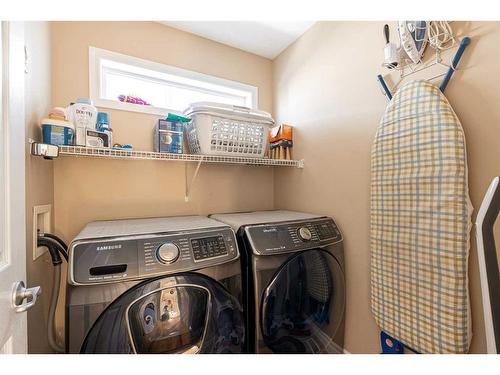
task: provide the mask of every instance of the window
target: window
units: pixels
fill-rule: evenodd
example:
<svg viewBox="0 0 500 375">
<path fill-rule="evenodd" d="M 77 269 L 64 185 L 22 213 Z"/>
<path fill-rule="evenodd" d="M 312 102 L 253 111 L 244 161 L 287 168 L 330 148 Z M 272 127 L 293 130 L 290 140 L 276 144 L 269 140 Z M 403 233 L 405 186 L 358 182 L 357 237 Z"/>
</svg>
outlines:
<svg viewBox="0 0 500 375">
<path fill-rule="evenodd" d="M 208 101 L 256 108 L 258 91 L 257 87 L 200 73 L 96 48 L 89 47 L 89 82 L 90 96 L 96 106 L 111 108 L 164 115 L 168 112 L 181 112 L 193 102 Z M 134 104 L 127 101 L 136 101 L 139 97 L 142 104 Z"/>
</svg>

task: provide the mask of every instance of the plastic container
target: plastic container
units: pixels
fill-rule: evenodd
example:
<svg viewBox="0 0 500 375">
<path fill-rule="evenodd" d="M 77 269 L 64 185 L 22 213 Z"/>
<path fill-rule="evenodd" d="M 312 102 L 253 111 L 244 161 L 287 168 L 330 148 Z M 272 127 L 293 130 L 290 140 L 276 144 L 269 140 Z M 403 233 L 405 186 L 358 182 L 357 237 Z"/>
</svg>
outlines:
<svg viewBox="0 0 500 375">
<path fill-rule="evenodd" d="M 186 133 L 190 153 L 226 156 L 239 156 L 263 158 L 267 149 L 269 127 L 273 125 L 274 121 L 268 113 L 244 107 L 208 102 L 193 103 L 183 114 L 193 120 L 185 125 Z"/>
<path fill-rule="evenodd" d="M 110 126 L 109 113 L 105 112 L 98 112 L 97 117 L 96 130 L 100 132 L 104 132 L 108 137 L 109 147 L 112 147 L 112 134 L 113 136 L 112 130 Z M 88 140 L 86 140 L 86 144 L 88 144 Z M 88 137 L 88 132 L 87 135 Z"/>
<path fill-rule="evenodd" d="M 66 112 L 68 120 L 74 124 L 75 130 L 75 141 L 76 145 L 82 146 L 86 145 L 86 129 L 96 130 L 97 114 L 97 109 L 92 104 L 91 100 L 87 98 L 78 98 L 77 102 L 72 104 L 67 108 Z"/>
<path fill-rule="evenodd" d="M 75 132 L 73 124 L 67 121 L 66 121 L 47 118 L 42 120 L 41 126 L 42 128 L 42 133 L 43 143 L 55 145 L 71 145 L 73 144 Z"/>
<path fill-rule="evenodd" d="M 183 130 L 184 126 L 182 122 L 164 120 L 160 119 L 157 124 L 155 128 L 154 139 L 155 152 L 174 153 L 179 154 L 183 154 Z"/>
<path fill-rule="evenodd" d="M 109 114 L 106 112 L 99 112 L 97 113 L 96 130 L 100 131 L 104 131 L 110 128 Z"/>
<path fill-rule="evenodd" d="M 87 129 L 86 132 L 86 146 L 88 147 L 103 148 L 111 147 L 111 141 L 110 137 L 108 133 L 95 130 Z"/>
</svg>

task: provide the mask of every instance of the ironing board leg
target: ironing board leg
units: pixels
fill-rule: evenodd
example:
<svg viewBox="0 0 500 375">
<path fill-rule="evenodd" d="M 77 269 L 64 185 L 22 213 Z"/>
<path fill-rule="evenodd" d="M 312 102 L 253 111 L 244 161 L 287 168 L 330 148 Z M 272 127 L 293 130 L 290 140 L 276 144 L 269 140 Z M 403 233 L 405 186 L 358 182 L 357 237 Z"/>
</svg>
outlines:
<svg viewBox="0 0 500 375">
<path fill-rule="evenodd" d="M 393 338 L 387 334 L 381 330 L 380 337 L 382 352 L 381 354 L 404 354 L 404 345 L 399 341 Z"/>
<path fill-rule="evenodd" d="M 392 95 L 382 75 L 378 74 L 380 75 L 377 75 L 377 78 L 383 90 L 386 97 L 390 100 L 392 99 Z"/>
<path fill-rule="evenodd" d="M 461 58 L 466 48 L 470 43 L 470 41 L 471 41 L 469 37 L 464 37 L 460 43 L 459 47 L 452 61 L 451 66 L 448 70 L 443 81 L 440 86 L 440 89 L 443 94 L 453 74 L 456 69 Z"/>
</svg>

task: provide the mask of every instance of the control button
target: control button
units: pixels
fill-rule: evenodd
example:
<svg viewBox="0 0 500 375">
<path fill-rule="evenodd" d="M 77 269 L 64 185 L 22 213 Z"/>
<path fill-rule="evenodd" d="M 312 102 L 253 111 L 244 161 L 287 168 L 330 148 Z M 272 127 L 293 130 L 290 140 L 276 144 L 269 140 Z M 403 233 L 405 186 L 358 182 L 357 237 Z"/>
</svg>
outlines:
<svg viewBox="0 0 500 375">
<path fill-rule="evenodd" d="M 173 243 L 169 242 L 162 244 L 157 250 L 156 254 L 159 261 L 163 263 L 171 263 L 175 262 L 178 258 L 180 253 L 178 246 Z"/>
<path fill-rule="evenodd" d="M 312 237 L 312 234 L 310 230 L 306 227 L 302 227 L 298 229 L 298 234 L 301 239 L 305 241 L 310 241 Z"/>
</svg>

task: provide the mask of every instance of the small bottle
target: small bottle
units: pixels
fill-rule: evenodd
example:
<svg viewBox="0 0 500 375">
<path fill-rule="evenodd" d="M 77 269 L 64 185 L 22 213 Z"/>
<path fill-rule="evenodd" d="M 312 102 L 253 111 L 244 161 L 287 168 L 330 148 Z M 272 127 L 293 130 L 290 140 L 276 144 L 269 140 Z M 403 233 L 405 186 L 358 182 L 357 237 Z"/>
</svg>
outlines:
<svg viewBox="0 0 500 375">
<path fill-rule="evenodd" d="M 97 115 L 97 121 L 96 130 L 99 131 L 103 131 L 108 128 L 109 128 L 109 114 L 106 112 L 98 112 Z"/>
<path fill-rule="evenodd" d="M 106 112 L 98 112 L 97 117 L 97 121 L 96 130 L 102 132 L 103 132 L 108 135 L 109 145 L 111 148 L 113 144 L 112 139 L 112 130 L 110 127 L 109 114 Z"/>
</svg>

